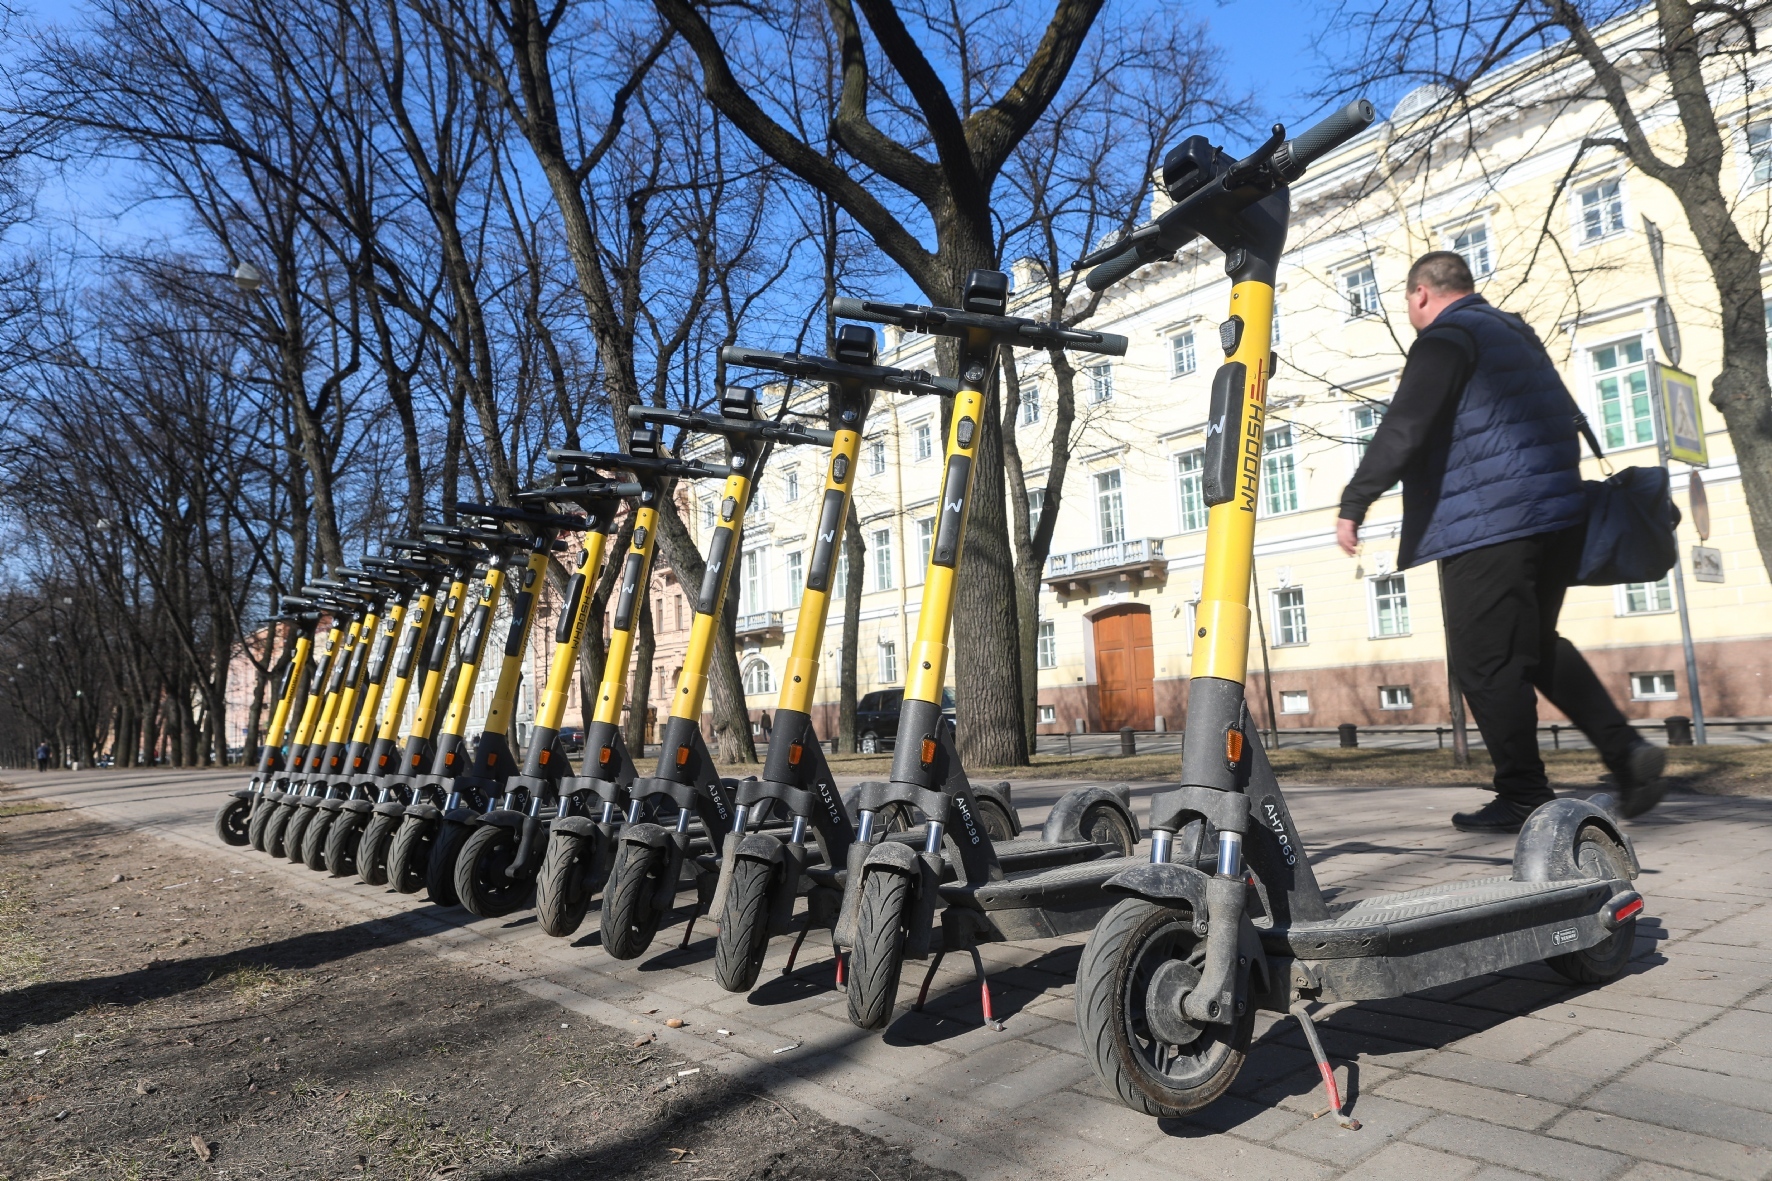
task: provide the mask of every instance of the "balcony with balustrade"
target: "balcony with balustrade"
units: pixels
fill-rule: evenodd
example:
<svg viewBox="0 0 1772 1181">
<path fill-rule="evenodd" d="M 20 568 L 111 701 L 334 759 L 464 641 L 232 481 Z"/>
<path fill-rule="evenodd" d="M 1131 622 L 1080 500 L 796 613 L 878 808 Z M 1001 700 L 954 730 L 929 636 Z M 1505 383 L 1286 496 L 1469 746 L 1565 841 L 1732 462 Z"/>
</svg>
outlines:
<svg viewBox="0 0 1772 1181">
<path fill-rule="evenodd" d="M 735 637 L 740 644 L 751 643 L 759 644 L 780 642 L 784 636 L 783 611 L 777 610 L 750 613 L 738 616 L 735 625 Z"/>
<path fill-rule="evenodd" d="M 1106 581 L 1128 588 L 1160 584 L 1166 578 L 1167 568 L 1163 538 L 1137 538 L 1049 556 L 1043 581 L 1057 593 L 1065 597 L 1087 594 Z"/>
</svg>

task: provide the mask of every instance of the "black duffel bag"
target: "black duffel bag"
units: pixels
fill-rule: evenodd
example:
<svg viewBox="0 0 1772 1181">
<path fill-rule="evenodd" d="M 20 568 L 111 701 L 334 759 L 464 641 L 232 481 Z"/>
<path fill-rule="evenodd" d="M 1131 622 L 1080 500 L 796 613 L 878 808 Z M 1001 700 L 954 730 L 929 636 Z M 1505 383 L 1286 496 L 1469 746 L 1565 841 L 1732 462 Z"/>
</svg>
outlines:
<svg viewBox="0 0 1772 1181">
<path fill-rule="evenodd" d="M 1600 481 L 1583 481 L 1588 503 L 1586 532 L 1577 579 L 1580 585 L 1608 586 L 1617 584 L 1655 582 L 1667 574 L 1679 558 L 1675 530 L 1682 517 L 1671 497 L 1669 472 L 1665 467 L 1627 467 Z M 1604 457 L 1585 417 L 1578 417 L 1579 428 L 1597 458 Z"/>
</svg>

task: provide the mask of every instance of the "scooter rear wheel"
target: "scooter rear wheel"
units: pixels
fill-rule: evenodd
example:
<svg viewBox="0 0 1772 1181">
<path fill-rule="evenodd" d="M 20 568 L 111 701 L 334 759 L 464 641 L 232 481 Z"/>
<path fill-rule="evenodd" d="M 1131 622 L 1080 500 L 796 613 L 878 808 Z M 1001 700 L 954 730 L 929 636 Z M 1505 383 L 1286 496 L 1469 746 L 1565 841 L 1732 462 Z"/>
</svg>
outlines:
<svg viewBox="0 0 1772 1181">
<path fill-rule="evenodd" d="M 249 825 L 249 844 L 255 850 L 261 852 L 267 851 L 266 832 L 272 817 L 278 809 L 275 803 L 261 799 L 255 804 Z"/>
<path fill-rule="evenodd" d="M 1187 1045 L 1166 1044 L 1152 1032 L 1147 1006 L 1147 994 L 1157 969 L 1174 959 L 1199 967 L 1205 956 L 1205 941 L 1194 935 L 1191 917 L 1185 911 L 1134 898 L 1119 902 L 1094 929 L 1085 945 L 1078 972 L 1075 996 L 1076 1019 L 1085 1050 L 1102 1081 L 1130 1107 L 1158 1117 L 1180 1116 L 1208 1105 L 1228 1091 L 1244 1060 L 1252 1033 L 1254 1007 L 1230 1025 L 1202 1024 Z"/>
<path fill-rule="evenodd" d="M 401 817 L 373 811 L 361 837 L 355 857 L 357 871 L 361 880 L 366 884 L 377 886 L 386 885 L 389 879 L 388 861 L 393 840 L 400 824 Z"/>
<path fill-rule="evenodd" d="M 461 904 L 455 885 L 457 863 L 463 848 L 474 832 L 474 828 L 456 821 L 443 819 L 431 846 L 425 876 L 425 884 L 429 900 L 440 906 L 451 907 Z"/>
<path fill-rule="evenodd" d="M 410 814 L 403 817 L 389 852 L 387 869 L 388 883 L 402 894 L 414 894 L 425 885 L 436 826 L 430 818 Z"/>
<path fill-rule="evenodd" d="M 1016 834 L 1014 820 L 1000 802 L 988 796 L 979 795 L 974 798 L 981 826 L 993 842 L 1006 842 L 1014 839 Z"/>
<path fill-rule="evenodd" d="M 1604 985 L 1621 975 L 1628 965 L 1635 946 L 1636 920 L 1634 916 L 1614 929 L 1604 941 L 1586 949 L 1548 958 L 1545 962 L 1551 969 L 1576 985 Z M 1585 877 L 1629 881 L 1629 865 L 1627 856 L 1603 831 L 1591 825 L 1582 829 L 1576 840 L 1575 861 Z"/>
<path fill-rule="evenodd" d="M 326 870 L 327 838 L 339 813 L 325 809 L 315 808 L 303 834 L 300 860 L 312 871 L 321 872 Z"/>
<path fill-rule="evenodd" d="M 882 1029 L 889 1023 L 895 1008 L 902 969 L 906 919 L 911 901 L 911 881 L 897 872 L 878 870 L 864 877 L 856 928 L 855 945 L 851 950 L 848 968 L 848 1012 L 852 1023 L 863 1029 Z"/>
<path fill-rule="evenodd" d="M 760 974 L 768 944 L 769 888 L 773 875 L 773 866 L 744 857 L 733 862 L 733 876 L 726 895 L 724 912 L 721 916 L 714 963 L 715 980 L 728 992 L 747 993 L 753 989 Z"/>
<path fill-rule="evenodd" d="M 357 872 L 357 856 L 365 821 L 364 814 L 355 811 L 342 809 L 334 817 L 327 834 L 324 860 L 328 874 L 333 877 L 343 877 Z"/>
<path fill-rule="evenodd" d="M 563 938 L 574 934 L 582 924 L 595 891 L 592 879 L 593 841 L 581 834 L 560 830 L 551 833 L 547 850 L 536 879 L 535 907 L 541 930 L 552 937 Z"/>
<path fill-rule="evenodd" d="M 600 916 L 602 943 L 609 955 L 620 960 L 637 959 L 650 945 L 664 916 L 651 905 L 659 886 L 658 878 L 665 871 L 668 861 L 665 849 L 642 845 L 629 846 L 626 855 L 606 887 Z"/>
<path fill-rule="evenodd" d="M 238 847 L 248 845 L 250 837 L 249 827 L 252 804 L 251 798 L 230 797 L 216 812 L 214 822 L 215 834 L 227 845 Z"/>
<path fill-rule="evenodd" d="M 464 843 L 455 863 L 454 889 L 459 903 L 473 914 L 483 918 L 501 917 L 521 908 L 528 900 L 533 883 L 532 877 L 520 871 L 514 878 L 508 871 L 514 863 L 519 843 L 519 833 L 501 825 L 488 823 L 476 827 Z"/>
</svg>

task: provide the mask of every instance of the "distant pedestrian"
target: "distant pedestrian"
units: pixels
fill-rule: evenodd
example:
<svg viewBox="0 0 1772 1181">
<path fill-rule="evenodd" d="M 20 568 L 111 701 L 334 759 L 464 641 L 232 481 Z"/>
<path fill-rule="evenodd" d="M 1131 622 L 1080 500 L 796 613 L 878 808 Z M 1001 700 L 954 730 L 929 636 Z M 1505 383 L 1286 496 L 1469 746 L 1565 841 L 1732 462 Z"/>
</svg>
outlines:
<svg viewBox="0 0 1772 1181">
<path fill-rule="evenodd" d="M 46 741 L 40 743 L 36 750 L 36 758 L 40 774 L 47 771 L 52 752 L 49 745 Z"/>
<path fill-rule="evenodd" d="M 1453 826 L 1468 832 L 1517 832 L 1533 809 L 1553 799 L 1538 746 L 1536 691 L 1565 713 L 1593 743 L 1618 785 L 1622 813 L 1636 816 L 1658 803 L 1666 754 L 1637 735 L 1582 655 L 1556 629 L 1566 589 L 1574 583 L 1586 529 L 1586 496 L 1579 472 L 1577 409 L 1544 346 L 1525 320 L 1494 307 L 1477 294 L 1468 264 L 1454 252 L 1424 254 L 1409 270 L 1405 293 L 1409 321 L 1418 333 L 1386 414 L 1343 494 L 1336 531 L 1341 549 L 1352 555 L 1368 506 L 1400 480 L 1403 487 L 1403 515 L 1398 546 L 1398 569 L 1437 559 L 1445 597 L 1448 646 L 1454 672 L 1494 762 L 1494 800 L 1475 812 L 1454 814 Z"/>
</svg>

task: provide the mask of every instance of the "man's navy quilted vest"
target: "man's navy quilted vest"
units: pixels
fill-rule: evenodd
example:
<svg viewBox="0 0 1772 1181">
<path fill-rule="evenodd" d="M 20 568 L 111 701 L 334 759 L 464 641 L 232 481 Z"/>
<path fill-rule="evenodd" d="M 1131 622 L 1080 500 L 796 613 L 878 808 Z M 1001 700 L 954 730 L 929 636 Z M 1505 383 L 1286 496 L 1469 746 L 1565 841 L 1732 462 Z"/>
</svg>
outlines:
<svg viewBox="0 0 1772 1181">
<path fill-rule="evenodd" d="M 1404 523 L 1399 550 L 1399 566 L 1406 567 L 1506 541 L 1574 526 L 1585 520 L 1587 503 L 1579 468 L 1579 447 L 1574 405 L 1539 338 L 1523 320 L 1490 305 L 1474 293 L 1445 308 L 1427 331 L 1466 334 L 1475 347 L 1475 367 L 1454 415 L 1449 435 L 1436 442 L 1404 475 Z"/>
</svg>

